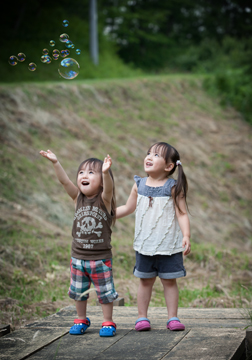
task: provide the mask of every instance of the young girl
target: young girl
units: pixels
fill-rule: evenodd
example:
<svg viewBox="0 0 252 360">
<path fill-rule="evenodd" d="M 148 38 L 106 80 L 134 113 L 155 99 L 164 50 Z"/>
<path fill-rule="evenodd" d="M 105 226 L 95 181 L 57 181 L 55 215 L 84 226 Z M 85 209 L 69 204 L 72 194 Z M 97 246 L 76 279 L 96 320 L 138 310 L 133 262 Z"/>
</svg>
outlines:
<svg viewBox="0 0 252 360">
<path fill-rule="evenodd" d="M 130 214 L 135 210 L 135 237 L 133 246 L 136 253 L 136 263 L 134 269 L 134 275 L 140 279 L 137 297 L 138 311 L 138 318 L 135 325 L 136 331 L 151 330 L 150 322 L 147 316 L 147 312 L 155 279 L 159 276 L 163 285 L 168 314 L 167 328 L 171 330 L 184 330 L 185 326 L 180 321 L 177 316 L 178 306 L 178 289 L 176 279 L 185 276 L 186 272 L 183 265 L 183 250 L 185 255 L 190 254 L 190 227 L 186 204 L 187 182 L 183 169 L 179 154 L 175 148 L 164 142 L 158 142 L 150 147 L 144 160 L 144 169 L 148 176 L 143 178 L 134 175 L 135 183 L 126 204 L 116 209 L 116 218 L 120 218 Z M 178 168 L 178 178 L 176 182 L 171 176 Z"/>
<path fill-rule="evenodd" d="M 84 296 L 79 296 L 90 287 L 92 281 L 96 290 L 99 301 L 102 307 L 104 320 L 100 332 L 100 336 L 111 336 L 115 335 L 116 329 L 116 324 L 112 321 L 113 302 L 118 296 L 114 286 L 112 271 L 111 232 L 111 226 L 115 221 L 115 194 L 113 177 L 111 169 L 112 161 L 110 156 L 105 157 L 104 162 L 95 158 L 91 158 L 84 161 L 80 164 L 77 173 L 77 186 L 74 185 L 65 172 L 55 155 L 50 150 L 46 151 L 40 151 L 40 154 L 50 160 L 53 164 L 57 177 L 75 204 L 75 213 L 72 230 L 72 234 L 73 238 L 72 242 L 71 267 L 71 282 L 68 294 L 75 301 L 78 318 L 74 320 L 74 324 L 71 328 L 69 332 L 74 335 L 83 334 L 90 325 L 90 320 L 86 316 L 86 312 L 88 295 Z"/>
</svg>

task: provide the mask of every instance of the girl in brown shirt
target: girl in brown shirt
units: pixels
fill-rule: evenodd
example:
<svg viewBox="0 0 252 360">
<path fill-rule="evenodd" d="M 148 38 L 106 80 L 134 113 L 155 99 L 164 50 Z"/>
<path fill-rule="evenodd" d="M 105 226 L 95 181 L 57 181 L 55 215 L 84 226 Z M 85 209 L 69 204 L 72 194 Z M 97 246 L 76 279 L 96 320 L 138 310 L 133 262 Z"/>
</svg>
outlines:
<svg viewBox="0 0 252 360">
<path fill-rule="evenodd" d="M 78 318 L 74 320 L 74 324 L 68 333 L 75 335 L 83 334 L 90 325 L 90 320 L 86 317 L 86 313 L 88 294 L 82 296 L 82 293 L 89 289 L 92 281 L 94 285 L 100 303 L 102 307 L 104 320 L 100 332 L 100 336 L 114 336 L 116 332 L 116 325 L 113 321 L 112 317 L 113 307 L 113 302 L 118 296 L 114 286 L 112 270 L 111 233 L 111 227 L 115 220 L 115 207 L 116 209 L 114 182 L 111 169 L 112 161 L 110 156 L 105 157 L 104 161 L 94 158 L 87 159 L 80 164 L 77 173 L 77 186 L 71 181 L 59 162 L 55 154 L 49 150 L 45 151 L 41 150 L 40 154 L 52 162 L 58 179 L 75 203 L 75 213 L 72 230 L 71 278 L 71 282 L 68 295 L 75 300 Z"/>
</svg>

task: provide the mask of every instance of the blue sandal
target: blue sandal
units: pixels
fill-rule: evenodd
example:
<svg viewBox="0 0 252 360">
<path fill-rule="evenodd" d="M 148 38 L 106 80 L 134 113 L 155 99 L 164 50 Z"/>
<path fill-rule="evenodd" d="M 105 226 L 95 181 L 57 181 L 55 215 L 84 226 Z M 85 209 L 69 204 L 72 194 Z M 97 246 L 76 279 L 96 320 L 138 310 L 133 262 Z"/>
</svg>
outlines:
<svg viewBox="0 0 252 360">
<path fill-rule="evenodd" d="M 74 321 L 74 325 L 70 328 L 69 333 L 73 335 L 80 335 L 84 334 L 86 330 L 90 325 L 91 323 L 89 318 L 85 318 L 87 319 L 75 319 Z"/>
<path fill-rule="evenodd" d="M 99 333 L 100 336 L 103 337 L 113 337 L 116 333 L 116 324 L 113 322 L 107 321 L 102 323 L 102 327 Z"/>
</svg>

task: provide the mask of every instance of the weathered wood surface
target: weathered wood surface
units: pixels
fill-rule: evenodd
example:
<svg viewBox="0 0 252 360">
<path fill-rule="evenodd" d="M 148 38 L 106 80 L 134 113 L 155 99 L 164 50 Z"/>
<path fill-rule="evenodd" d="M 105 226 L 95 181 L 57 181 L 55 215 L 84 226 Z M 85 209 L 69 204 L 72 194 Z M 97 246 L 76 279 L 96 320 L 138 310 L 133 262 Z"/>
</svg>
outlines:
<svg viewBox="0 0 252 360">
<path fill-rule="evenodd" d="M 91 325 L 84 335 L 76 336 L 69 335 L 69 329 L 76 315 L 75 306 L 69 306 L 59 312 L 40 321 L 30 324 L 23 328 L 0 338 L 0 360 L 16 360 L 27 359 L 31 360 L 54 359 L 64 360 L 73 358 L 77 360 L 90 359 L 96 360 L 105 359 L 137 359 L 141 360 L 148 359 L 171 359 L 176 360 L 186 359 L 193 360 L 202 359 L 207 360 L 214 359 L 239 360 L 245 348 L 245 340 L 246 332 L 243 328 L 249 323 L 242 312 L 236 309 L 211 309 L 179 308 L 179 317 L 186 326 L 186 330 L 181 332 L 173 332 L 166 329 L 167 315 L 166 308 L 149 308 L 148 316 L 151 322 L 152 330 L 147 332 L 136 332 L 133 327 L 137 317 L 137 307 L 114 307 L 114 320 L 117 324 L 116 336 L 111 338 L 100 338 L 99 333 L 102 320 L 102 311 L 100 306 L 88 307 L 88 315 L 91 321 Z"/>
</svg>

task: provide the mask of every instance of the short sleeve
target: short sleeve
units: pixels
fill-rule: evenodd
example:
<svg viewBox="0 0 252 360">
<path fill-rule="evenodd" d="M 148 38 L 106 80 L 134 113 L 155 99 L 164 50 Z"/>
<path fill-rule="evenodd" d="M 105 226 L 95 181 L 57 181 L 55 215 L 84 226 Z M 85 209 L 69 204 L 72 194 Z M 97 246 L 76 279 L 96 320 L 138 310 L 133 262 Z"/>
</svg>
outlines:
<svg viewBox="0 0 252 360">
<path fill-rule="evenodd" d="M 134 180 L 136 183 L 136 184 L 138 188 L 141 180 L 141 177 L 140 177 L 136 175 L 134 176 Z"/>
<path fill-rule="evenodd" d="M 166 197 L 167 196 L 171 196 L 171 192 L 173 187 L 176 185 L 177 181 L 175 179 L 171 178 L 169 178 L 166 183 L 165 185 L 165 189 L 164 189 Z"/>
</svg>

